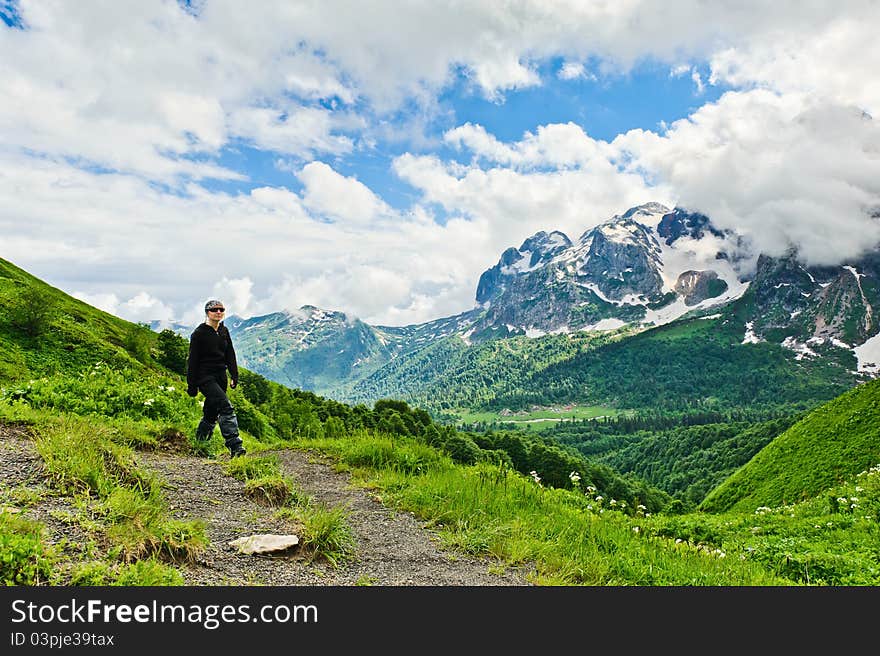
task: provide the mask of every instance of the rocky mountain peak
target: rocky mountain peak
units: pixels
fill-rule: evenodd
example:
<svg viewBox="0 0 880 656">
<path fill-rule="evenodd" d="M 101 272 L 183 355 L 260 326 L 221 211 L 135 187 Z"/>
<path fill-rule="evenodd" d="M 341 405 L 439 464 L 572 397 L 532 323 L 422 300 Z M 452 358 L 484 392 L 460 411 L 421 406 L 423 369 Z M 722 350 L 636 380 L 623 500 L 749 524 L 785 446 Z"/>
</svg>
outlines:
<svg viewBox="0 0 880 656">
<path fill-rule="evenodd" d="M 633 207 L 629 209 L 617 218 L 626 219 L 636 217 L 647 217 L 659 214 L 666 214 L 670 212 L 669 208 L 662 204 L 657 202 L 649 202 L 647 203 Z"/>
<path fill-rule="evenodd" d="M 525 240 L 518 250 L 522 254 L 531 253 L 529 260 L 528 266 L 533 267 L 540 263 L 544 263 L 549 261 L 561 252 L 571 247 L 572 244 L 568 236 L 559 231 L 553 231 L 549 234 L 544 231 L 540 231 L 531 237 Z"/>
<path fill-rule="evenodd" d="M 626 323 L 646 318 L 649 306 L 660 309 L 678 299 L 684 300 L 678 313 L 723 294 L 736 280 L 735 273 L 728 271 L 729 282 L 725 282 L 714 269 L 714 262 L 693 261 L 687 253 L 674 253 L 676 239 L 686 234 L 696 240 L 708 234 L 720 236 L 720 232 L 711 227 L 708 218 L 678 209 L 671 210 L 661 203 L 651 202 L 631 208 L 584 232 L 575 245 L 561 232 L 539 232 L 524 241 L 519 249 L 508 248 L 495 266 L 484 272 L 479 281 L 476 297 L 477 305 L 487 312 L 478 322 L 477 330 L 492 328 L 530 334 L 562 329 L 573 330 L 596 325 L 607 318 Z M 657 229 L 662 223 L 667 243 L 662 243 Z M 679 276 L 686 271 L 693 273 L 679 283 Z M 664 260 L 671 255 L 673 261 Z"/>
<path fill-rule="evenodd" d="M 681 237 L 686 236 L 696 239 L 701 239 L 708 233 L 723 238 L 725 233 L 713 227 L 708 217 L 700 213 L 693 213 L 680 208 L 676 208 L 672 211 L 664 214 L 657 227 L 657 234 L 670 246 Z"/>
</svg>

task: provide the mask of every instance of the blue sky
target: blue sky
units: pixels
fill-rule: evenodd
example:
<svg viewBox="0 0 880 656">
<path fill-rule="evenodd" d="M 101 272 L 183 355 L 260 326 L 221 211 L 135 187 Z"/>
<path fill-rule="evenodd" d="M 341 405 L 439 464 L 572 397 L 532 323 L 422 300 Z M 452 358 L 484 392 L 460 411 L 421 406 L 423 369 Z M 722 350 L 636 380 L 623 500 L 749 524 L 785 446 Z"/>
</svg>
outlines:
<svg viewBox="0 0 880 656">
<path fill-rule="evenodd" d="M 418 200 L 418 190 L 392 174 L 391 160 L 406 152 L 437 153 L 446 159 L 466 163 L 470 155 L 440 142 L 443 132 L 465 123 L 479 124 L 502 141 L 517 141 L 525 134 L 547 123 L 575 123 L 595 139 L 610 141 L 619 134 L 638 128 L 657 131 L 679 119 L 684 119 L 703 104 L 716 101 L 724 91 L 723 85 L 699 85 L 687 74 L 673 74 L 668 67 L 654 62 L 643 62 L 627 73 L 607 75 L 600 79 L 560 79 L 559 74 L 564 62 L 557 57 L 538 66 L 542 85 L 509 91 L 501 98 L 489 98 L 470 86 L 466 77 L 457 74 L 437 98 L 439 110 L 425 130 L 424 137 L 433 141 L 389 140 L 349 154 L 333 162 L 334 168 L 344 175 L 356 177 L 397 210 L 404 211 Z M 299 193 L 303 185 L 297 181 L 291 182 L 289 172 L 275 165 L 283 153 L 256 149 L 243 142 L 223 148 L 218 161 L 232 169 L 246 171 L 247 179 L 231 181 L 206 180 L 206 188 L 231 192 L 246 192 L 263 185 L 284 186 Z M 405 109 L 388 120 L 406 122 L 409 118 Z M 446 213 L 439 207 L 441 222 Z"/>
<path fill-rule="evenodd" d="M 472 307 L 478 278 L 507 249 L 540 230 L 562 230 L 572 238 L 636 204 L 655 201 L 703 212 L 721 227 L 739 232 L 761 252 L 779 253 L 794 245 L 812 263 L 837 263 L 877 246 L 880 228 L 872 214 L 880 204 L 880 139 L 874 118 L 880 110 L 880 49 L 871 27 L 880 22 L 877 2 L 647 1 L 604 3 L 576 0 L 467 3 L 377 0 L 367 3 L 266 0 L 247 9 L 229 0 L 77 2 L 19 0 L 0 6 L 0 256 L 86 301 L 130 320 L 200 321 L 204 298 L 220 296 L 235 314 L 250 316 L 308 304 L 344 311 L 374 324 L 405 325 L 451 315 Z"/>
</svg>

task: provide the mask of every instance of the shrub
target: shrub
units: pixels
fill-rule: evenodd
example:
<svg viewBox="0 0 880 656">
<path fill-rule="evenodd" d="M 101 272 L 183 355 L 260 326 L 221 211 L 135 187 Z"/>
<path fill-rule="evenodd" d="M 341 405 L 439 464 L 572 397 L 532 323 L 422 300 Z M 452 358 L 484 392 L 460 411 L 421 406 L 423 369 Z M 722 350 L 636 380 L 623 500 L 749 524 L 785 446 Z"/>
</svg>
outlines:
<svg viewBox="0 0 880 656">
<path fill-rule="evenodd" d="M 124 346 L 134 359 L 144 364 L 149 363 L 151 358 L 151 347 L 153 338 L 153 334 L 148 325 L 139 323 L 131 326 L 126 333 L 124 341 Z"/>
<path fill-rule="evenodd" d="M 101 561 L 93 561 L 82 564 L 75 569 L 71 576 L 70 585 L 75 586 L 180 586 L 184 584 L 184 579 L 182 574 L 175 568 L 151 558 L 135 562 L 112 565 Z"/>
<path fill-rule="evenodd" d="M 345 437 L 346 431 L 343 420 L 335 416 L 329 416 L 324 424 L 324 434 L 326 438 L 337 439 Z"/>
<path fill-rule="evenodd" d="M 46 580 L 52 572 L 51 560 L 42 543 L 42 529 L 40 525 L 4 511 L 0 511 L 0 581 L 4 585 L 35 585 Z"/>
<path fill-rule="evenodd" d="M 274 431 L 271 426 L 268 419 L 236 388 L 230 392 L 230 399 L 234 406 L 239 428 L 249 433 L 257 439 L 261 440 L 274 434 Z"/>
<path fill-rule="evenodd" d="M 176 373 L 181 374 L 186 374 L 188 354 L 188 341 L 169 329 L 163 329 L 159 334 L 157 340 L 157 355 L 156 359 L 159 364 Z"/>
<path fill-rule="evenodd" d="M 50 326 L 50 319 L 55 312 L 56 302 L 50 295 L 36 287 L 30 286 L 22 290 L 20 294 L 10 302 L 6 310 L 10 320 L 13 325 L 30 337 L 36 337 L 48 330 Z"/>
<path fill-rule="evenodd" d="M 481 453 L 479 447 L 475 444 L 473 440 L 459 433 L 454 433 L 447 436 L 443 444 L 443 449 L 455 462 L 463 464 L 475 464 L 480 458 Z"/>
</svg>

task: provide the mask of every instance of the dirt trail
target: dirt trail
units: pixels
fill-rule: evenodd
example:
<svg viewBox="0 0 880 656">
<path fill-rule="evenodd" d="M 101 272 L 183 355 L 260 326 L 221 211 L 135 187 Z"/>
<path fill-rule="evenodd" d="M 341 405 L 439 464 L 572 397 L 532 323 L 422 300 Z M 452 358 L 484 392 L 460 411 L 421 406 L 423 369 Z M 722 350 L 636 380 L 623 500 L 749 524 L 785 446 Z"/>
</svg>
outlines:
<svg viewBox="0 0 880 656">
<path fill-rule="evenodd" d="M 259 504 L 244 494 L 244 483 L 224 473 L 222 464 L 228 456 L 211 459 L 176 453 L 137 452 L 138 464 L 156 473 L 163 482 L 173 518 L 204 521 L 210 543 L 196 563 L 181 567 L 187 585 L 351 586 L 356 585 L 412 586 L 493 586 L 530 585 L 524 573 L 487 560 L 443 551 L 435 535 L 413 514 L 386 508 L 365 490 L 350 486 L 349 474 L 335 471 L 328 461 L 309 453 L 286 449 L 274 451 L 286 475 L 292 479 L 296 488 L 326 507 L 343 507 L 356 541 L 355 557 L 337 567 L 293 555 L 277 556 L 244 555 L 228 544 L 231 540 L 259 533 L 296 533 L 296 527 L 276 516 L 277 508 Z M 40 459 L 25 431 L 0 424 L 0 485 L 10 488 L 19 486 L 44 489 Z M 64 501 L 47 495 L 36 504 L 23 506 L 23 513 L 45 523 L 52 539 L 87 539 L 76 525 L 56 520 Z"/>
</svg>

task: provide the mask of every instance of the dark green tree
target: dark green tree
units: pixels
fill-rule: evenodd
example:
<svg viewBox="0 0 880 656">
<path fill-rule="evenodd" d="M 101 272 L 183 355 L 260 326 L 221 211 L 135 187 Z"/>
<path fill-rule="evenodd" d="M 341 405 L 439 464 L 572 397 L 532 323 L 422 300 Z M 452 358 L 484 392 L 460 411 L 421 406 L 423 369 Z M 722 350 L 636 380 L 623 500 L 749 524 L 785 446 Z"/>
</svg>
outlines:
<svg viewBox="0 0 880 656">
<path fill-rule="evenodd" d="M 188 352 L 188 343 L 185 339 L 169 329 L 164 329 L 159 334 L 157 340 L 157 355 L 156 360 L 161 365 L 176 373 L 184 374 L 186 371 Z"/>
<path fill-rule="evenodd" d="M 11 323 L 17 328 L 30 337 L 36 337 L 45 332 L 50 326 L 50 320 L 55 310 L 56 303 L 47 293 L 35 286 L 29 286 L 24 289 L 14 300 L 7 309 Z"/>
<path fill-rule="evenodd" d="M 267 379 L 259 374 L 240 368 L 240 376 L 239 381 L 243 395 L 256 405 L 259 406 L 269 402 L 272 394 L 271 388 Z"/>
<path fill-rule="evenodd" d="M 149 363 L 151 356 L 152 331 L 147 323 L 139 323 L 131 326 L 128 330 L 124 338 L 124 348 L 128 351 L 130 355 L 143 364 Z"/>
</svg>

